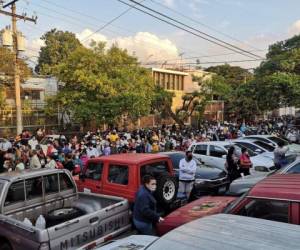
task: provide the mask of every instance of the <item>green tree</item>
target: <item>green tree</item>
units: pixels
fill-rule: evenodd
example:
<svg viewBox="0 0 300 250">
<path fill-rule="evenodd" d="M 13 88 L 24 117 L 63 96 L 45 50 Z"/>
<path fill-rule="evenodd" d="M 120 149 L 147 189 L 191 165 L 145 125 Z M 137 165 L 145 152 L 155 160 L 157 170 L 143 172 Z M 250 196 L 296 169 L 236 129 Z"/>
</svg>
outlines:
<svg viewBox="0 0 300 250">
<path fill-rule="evenodd" d="M 300 34 L 284 41 L 277 42 L 269 47 L 269 51 L 266 56 L 266 60 L 255 70 L 255 81 L 257 85 L 255 97 L 254 97 L 257 101 L 259 109 L 264 112 L 286 106 L 293 106 L 300 107 L 299 99 L 300 95 L 299 89 L 300 87 Z"/>
<path fill-rule="evenodd" d="M 6 87 L 11 87 L 13 86 L 14 62 L 14 53 L 10 50 L 6 48 L 2 47 L 0 47 L 0 87 L 2 86 L 3 87 L 8 86 Z M 19 58 L 19 62 L 20 72 L 21 82 L 24 82 L 27 78 L 31 76 L 32 72 L 32 71 L 25 62 L 24 60 L 20 59 Z"/>
<path fill-rule="evenodd" d="M 101 43 L 96 45 L 91 49 L 80 47 L 75 50 L 64 60 L 53 69 L 53 73 L 63 85 L 60 90 L 57 96 L 53 97 L 48 100 L 48 113 L 55 105 L 59 105 L 60 111 L 71 116 L 75 120 L 84 124 L 92 120 L 99 122 L 113 123 L 121 119 L 122 115 L 126 115 L 129 119 L 134 120 L 150 112 L 150 106 L 154 93 L 154 88 L 150 71 L 140 66 L 135 57 L 128 55 L 127 51 L 119 48 L 115 45 L 105 51 L 105 44 Z"/>
<path fill-rule="evenodd" d="M 236 87 L 243 83 L 244 83 L 253 79 L 253 74 L 252 74 L 246 69 L 242 68 L 238 66 L 231 66 L 228 64 L 223 64 L 225 65 L 212 66 L 206 69 L 206 71 L 210 72 L 215 73 L 220 76 L 222 76 L 227 84 L 233 87 Z"/>
<path fill-rule="evenodd" d="M 67 31 L 64 31 L 53 29 L 44 34 L 41 38 L 46 45 L 41 47 L 39 55 L 38 63 L 35 70 L 40 73 L 45 74 L 51 74 L 53 67 L 59 64 L 64 60 L 74 51 L 78 48 L 82 46 L 80 42 L 76 37 L 75 34 Z"/>
</svg>

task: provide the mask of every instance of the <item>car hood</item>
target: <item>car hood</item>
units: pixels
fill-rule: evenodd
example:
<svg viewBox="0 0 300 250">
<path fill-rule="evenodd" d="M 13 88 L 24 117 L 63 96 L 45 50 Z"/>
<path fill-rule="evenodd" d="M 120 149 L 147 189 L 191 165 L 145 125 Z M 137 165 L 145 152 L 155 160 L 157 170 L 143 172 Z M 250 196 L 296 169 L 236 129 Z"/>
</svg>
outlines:
<svg viewBox="0 0 300 250">
<path fill-rule="evenodd" d="M 300 145 L 293 143 L 288 145 L 289 149 L 289 151 L 295 153 L 300 154 Z"/>
<path fill-rule="evenodd" d="M 243 178 L 236 179 L 236 180 L 231 183 L 229 188 L 228 193 L 230 195 L 240 195 L 246 192 L 251 188 L 257 183 L 267 177 L 267 175 L 265 174 L 255 174 L 257 175 L 252 175 L 246 176 Z"/>
<path fill-rule="evenodd" d="M 250 158 L 253 164 L 253 166 L 264 166 L 269 168 L 274 166 L 274 162 L 272 158 L 269 157 L 261 154 L 262 155 L 259 155 L 251 157 Z"/>
<path fill-rule="evenodd" d="M 222 178 L 226 176 L 226 172 L 221 170 L 217 168 L 206 167 L 200 166 L 202 167 L 197 167 L 195 178 L 198 179 L 215 179 Z"/>
<path fill-rule="evenodd" d="M 171 230 L 196 219 L 201 218 L 205 216 L 221 213 L 230 203 L 236 199 L 236 197 L 224 196 L 207 196 L 202 198 L 201 198 L 194 201 L 176 210 L 164 218 L 164 221 L 157 225 L 157 232 L 159 236 L 163 235 Z"/>
</svg>

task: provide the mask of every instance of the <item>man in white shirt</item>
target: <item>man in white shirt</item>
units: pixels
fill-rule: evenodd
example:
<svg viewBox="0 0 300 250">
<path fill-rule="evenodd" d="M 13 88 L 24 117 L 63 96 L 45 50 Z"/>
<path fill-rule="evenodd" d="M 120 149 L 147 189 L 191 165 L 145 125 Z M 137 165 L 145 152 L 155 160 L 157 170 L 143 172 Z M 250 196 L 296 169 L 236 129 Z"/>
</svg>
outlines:
<svg viewBox="0 0 300 250">
<path fill-rule="evenodd" d="M 186 153 L 186 157 L 185 158 L 180 160 L 179 167 L 179 182 L 178 197 L 181 198 L 185 198 L 189 199 L 190 198 L 190 194 L 192 190 L 195 178 L 196 168 L 197 170 L 197 164 L 195 160 L 193 160 L 193 156 L 191 151 L 187 151 Z"/>
<path fill-rule="evenodd" d="M 93 147 L 93 146 L 91 143 L 88 148 L 86 150 L 88 158 L 98 157 L 99 156 L 99 152 L 98 152 L 97 148 Z"/>
</svg>

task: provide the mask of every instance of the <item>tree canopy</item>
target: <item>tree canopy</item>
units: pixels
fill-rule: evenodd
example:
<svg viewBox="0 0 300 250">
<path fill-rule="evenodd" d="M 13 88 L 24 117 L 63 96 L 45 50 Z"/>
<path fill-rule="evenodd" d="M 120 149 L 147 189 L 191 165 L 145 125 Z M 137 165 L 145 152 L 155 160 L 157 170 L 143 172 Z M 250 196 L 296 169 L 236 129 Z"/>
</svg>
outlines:
<svg viewBox="0 0 300 250">
<path fill-rule="evenodd" d="M 59 105 L 62 111 L 70 114 L 76 120 L 84 123 L 93 120 L 100 122 L 112 123 L 120 119 L 124 115 L 133 120 L 150 112 L 151 103 L 154 92 L 154 87 L 150 71 L 140 66 L 135 57 L 129 55 L 126 50 L 123 50 L 114 45 L 106 50 L 104 42 L 96 45 L 91 49 L 83 47 L 79 47 L 75 50 L 65 59 L 53 68 L 53 73 L 63 85 L 60 89 L 58 95 L 48 100 L 50 111 L 54 104 Z"/>
<path fill-rule="evenodd" d="M 79 47 L 83 47 L 80 42 L 76 37 L 74 33 L 70 32 L 53 29 L 44 34 L 40 39 L 44 41 L 45 45 L 41 47 L 38 60 L 38 63 L 35 70 L 40 73 L 45 74 L 51 74 L 53 67 L 59 64 L 64 60 L 74 51 Z"/>
</svg>

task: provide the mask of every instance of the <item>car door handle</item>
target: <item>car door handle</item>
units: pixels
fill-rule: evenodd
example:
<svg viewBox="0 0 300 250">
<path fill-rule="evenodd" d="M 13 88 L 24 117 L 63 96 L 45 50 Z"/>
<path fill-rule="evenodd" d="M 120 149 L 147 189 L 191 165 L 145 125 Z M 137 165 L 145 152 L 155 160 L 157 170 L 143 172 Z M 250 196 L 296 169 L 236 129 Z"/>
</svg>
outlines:
<svg viewBox="0 0 300 250">
<path fill-rule="evenodd" d="M 100 186 L 96 186 L 97 189 L 100 189 L 102 187 Z"/>
<path fill-rule="evenodd" d="M 96 223 L 99 219 L 98 217 L 94 217 L 89 220 L 90 224 L 92 224 Z"/>
</svg>

